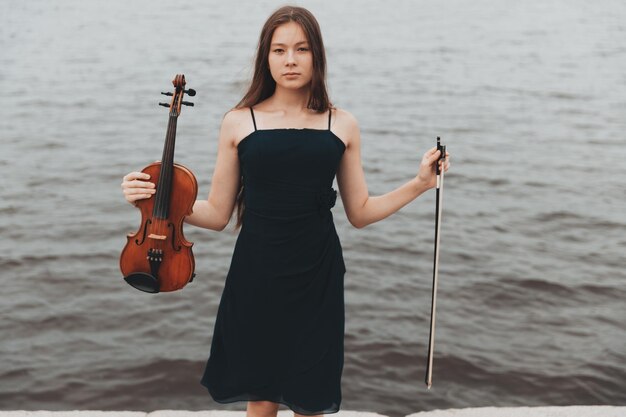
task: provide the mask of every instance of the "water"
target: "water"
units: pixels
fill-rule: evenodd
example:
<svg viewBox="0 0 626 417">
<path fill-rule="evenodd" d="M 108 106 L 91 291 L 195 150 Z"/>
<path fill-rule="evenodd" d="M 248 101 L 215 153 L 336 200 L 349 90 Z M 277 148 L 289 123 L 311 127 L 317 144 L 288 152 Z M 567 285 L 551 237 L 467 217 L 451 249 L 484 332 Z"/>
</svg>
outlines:
<svg viewBox="0 0 626 417">
<path fill-rule="evenodd" d="M 303 2 L 319 19 L 327 50 L 330 94 L 335 104 L 352 112 L 361 123 L 363 164 L 370 195 L 383 195 L 415 176 L 422 155 L 441 136 L 453 158 L 446 176 L 433 388 L 427 391 L 424 382 L 429 324 L 434 224 L 434 189 L 380 222 L 358 230 L 348 223 L 339 198 L 333 210 L 346 261 L 346 347 L 342 410 L 369 410 L 394 417 L 436 408 L 498 405 L 626 404 L 626 308 L 625 211 L 626 3 L 615 0 L 596 3 L 577 1 L 394 1 L 384 8 L 379 2 L 350 0 L 341 2 Z M 0 304 L 0 409 L 61 409 L 150 410 L 167 408 L 244 410 L 245 403 L 222 405 L 213 402 L 199 381 L 209 350 L 215 316 L 236 237 L 232 222 L 223 233 L 186 226 L 185 235 L 194 244 L 197 278 L 181 292 L 153 295 L 137 292 L 122 281 L 118 264 L 126 233 L 138 229 L 140 216 L 121 196 L 122 175 L 160 159 L 168 111 L 156 105 L 176 73 L 185 73 L 188 87 L 197 89 L 194 108 L 185 108 L 179 119 L 176 160 L 192 169 L 199 182 L 199 199 L 208 195 L 217 149 L 217 136 L 222 115 L 240 99 L 251 71 L 254 50 L 262 23 L 281 2 L 47 1 L 4 2 L 0 28 L 0 176 L 0 260 L 3 294 Z"/>
</svg>

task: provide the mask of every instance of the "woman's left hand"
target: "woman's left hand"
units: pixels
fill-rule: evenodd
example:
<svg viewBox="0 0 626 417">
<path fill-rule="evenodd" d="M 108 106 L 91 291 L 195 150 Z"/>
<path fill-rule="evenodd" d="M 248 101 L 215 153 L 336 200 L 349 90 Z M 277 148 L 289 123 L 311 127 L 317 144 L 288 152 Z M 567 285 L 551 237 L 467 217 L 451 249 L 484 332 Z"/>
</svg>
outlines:
<svg viewBox="0 0 626 417">
<path fill-rule="evenodd" d="M 415 177 L 418 181 L 427 186 L 427 190 L 436 186 L 436 169 L 435 164 L 439 159 L 441 153 L 436 146 L 424 153 L 419 169 L 419 174 Z M 451 155 L 446 150 L 446 155 L 444 160 L 439 162 L 441 170 L 442 165 L 444 172 L 448 171 L 450 164 L 449 160 Z"/>
</svg>

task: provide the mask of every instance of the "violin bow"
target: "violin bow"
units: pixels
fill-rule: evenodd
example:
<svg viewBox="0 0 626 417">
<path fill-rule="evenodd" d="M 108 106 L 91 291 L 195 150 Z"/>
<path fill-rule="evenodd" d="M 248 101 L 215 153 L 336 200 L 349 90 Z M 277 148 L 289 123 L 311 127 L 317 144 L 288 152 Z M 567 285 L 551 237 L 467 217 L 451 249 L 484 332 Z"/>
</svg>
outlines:
<svg viewBox="0 0 626 417">
<path fill-rule="evenodd" d="M 426 373 L 425 380 L 428 390 L 432 385 L 433 356 L 434 350 L 435 321 L 437 288 L 438 280 L 439 254 L 439 249 L 442 209 L 443 188 L 444 176 L 444 170 L 440 168 L 439 162 L 445 159 L 446 150 L 446 146 L 440 144 L 440 137 L 437 137 L 437 149 L 441 151 L 440 156 L 436 163 L 436 174 L 437 176 L 436 191 L 435 226 L 434 253 L 433 276 L 432 296 L 431 309 L 429 342 Z"/>
</svg>

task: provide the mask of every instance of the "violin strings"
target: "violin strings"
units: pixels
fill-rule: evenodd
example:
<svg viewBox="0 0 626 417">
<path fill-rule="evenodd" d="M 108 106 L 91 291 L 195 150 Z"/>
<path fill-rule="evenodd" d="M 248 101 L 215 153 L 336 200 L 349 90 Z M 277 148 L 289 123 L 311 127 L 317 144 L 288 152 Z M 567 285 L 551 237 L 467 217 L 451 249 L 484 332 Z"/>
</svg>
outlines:
<svg viewBox="0 0 626 417">
<path fill-rule="evenodd" d="M 155 211 L 156 217 L 155 228 L 159 236 L 165 235 L 164 230 L 165 219 L 161 219 L 161 215 L 163 214 L 166 202 L 165 201 L 166 196 L 163 187 L 167 182 L 168 172 L 164 169 L 165 165 L 165 161 L 170 159 L 172 144 L 170 139 L 176 127 L 175 123 L 176 119 L 172 119 L 172 114 L 170 114 L 166 137 L 166 142 L 169 146 L 166 147 L 160 166 L 159 185 L 162 190 L 158 193 L 159 197 L 155 203 L 157 208 Z M 159 240 L 156 245 L 159 252 L 163 252 L 165 244 Z"/>
<path fill-rule="evenodd" d="M 173 159 L 175 135 L 178 115 L 177 102 L 181 100 L 183 93 L 177 90 L 174 94 L 172 109 L 169 114 L 168 126 L 166 133 L 166 144 L 160 166 L 159 175 L 152 219 L 151 229 L 159 236 L 166 236 L 165 240 L 159 238 L 154 246 L 157 250 L 157 255 L 162 259 L 168 239 L 173 239 L 174 235 L 170 236 L 167 235 L 167 224 L 170 212 L 166 217 L 164 211 L 166 206 L 171 198 L 171 191 L 174 173 Z M 165 161 L 171 161 L 166 167 Z M 170 189 L 164 189 L 168 184 Z M 171 242 L 173 248 L 175 242 Z"/>
<path fill-rule="evenodd" d="M 174 136 L 176 129 L 177 119 L 175 114 L 174 117 L 170 117 L 170 123 L 168 123 L 168 146 L 165 152 L 164 159 L 161 163 L 161 169 L 163 172 L 163 176 L 165 185 L 170 185 L 173 178 L 173 166 L 168 163 L 166 170 L 165 168 L 164 161 L 171 161 L 173 165 L 173 159 L 172 155 Z M 164 210 L 167 204 L 166 199 L 169 199 L 169 194 L 164 188 L 162 191 L 160 205 L 160 212 L 164 214 Z M 160 223 L 159 229 L 162 235 L 165 235 L 166 221 L 168 216 L 159 217 Z M 162 247 L 158 249 L 164 250 L 165 242 L 160 242 Z"/>
</svg>

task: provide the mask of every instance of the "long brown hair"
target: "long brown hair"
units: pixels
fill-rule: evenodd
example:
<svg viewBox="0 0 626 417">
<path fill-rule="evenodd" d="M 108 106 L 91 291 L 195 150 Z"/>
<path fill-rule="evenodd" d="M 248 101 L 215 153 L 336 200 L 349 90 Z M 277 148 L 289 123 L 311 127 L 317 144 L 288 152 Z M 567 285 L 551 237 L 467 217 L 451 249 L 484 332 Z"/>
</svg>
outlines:
<svg viewBox="0 0 626 417">
<path fill-rule="evenodd" d="M 280 25 L 293 21 L 299 24 L 305 33 L 311 49 L 313 61 L 313 71 L 307 108 L 312 109 L 319 113 L 323 113 L 334 107 L 329 98 L 326 85 L 326 56 L 320 28 L 316 19 L 310 11 L 302 7 L 288 5 L 279 8 L 267 19 L 261 31 L 256 51 L 254 71 L 248 90 L 238 104 L 231 110 L 254 106 L 258 103 L 273 95 L 275 91 L 276 83 L 270 72 L 268 59 L 271 41 L 275 29 Z M 243 177 L 240 182 L 240 186 L 236 201 L 237 209 L 237 221 L 234 228 L 236 230 L 241 227 L 243 214 L 245 207 L 243 199 Z"/>
</svg>

